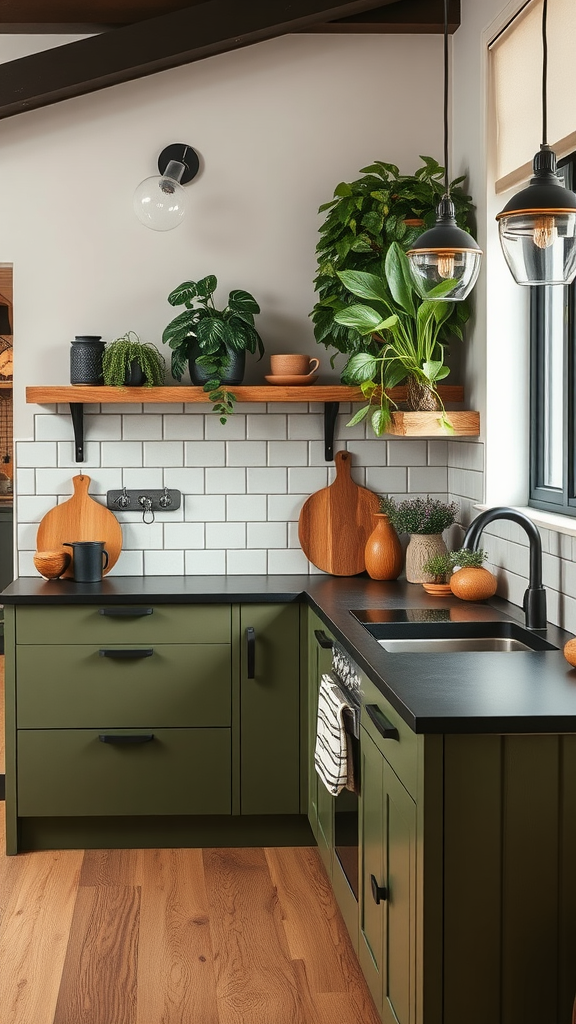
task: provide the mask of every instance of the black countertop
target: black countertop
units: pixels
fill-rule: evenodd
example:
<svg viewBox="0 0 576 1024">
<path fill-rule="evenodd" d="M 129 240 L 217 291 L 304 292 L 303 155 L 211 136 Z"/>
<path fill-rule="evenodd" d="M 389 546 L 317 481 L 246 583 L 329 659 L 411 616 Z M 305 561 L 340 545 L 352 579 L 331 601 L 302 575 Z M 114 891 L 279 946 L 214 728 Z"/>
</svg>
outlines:
<svg viewBox="0 0 576 1024">
<path fill-rule="evenodd" d="M 154 577 L 107 577 L 99 584 L 79 584 L 72 581 L 46 581 L 35 578 L 19 578 L 0 595 L 0 602 L 6 605 L 41 605 L 140 603 L 307 602 L 414 731 L 420 733 L 541 733 L 576 732 L 576 672 L 564 659 L 561 648 L 571 635 L 551 624 L 543 636 L 561 650 L 545 652 L 397 654 L 386 653 L 362 625 L 350 614 L 351 610 L 383 608 L 392 609 L 452 609 L 453 618 L 502 620 L 509 619 L 523 623 L 522 610 L 501 600 L 472 605 L 453 598 L 433 599 L 421 587 L 404 582 L 382 583 L 365 577 L 291 576 Z"/>
</svg>

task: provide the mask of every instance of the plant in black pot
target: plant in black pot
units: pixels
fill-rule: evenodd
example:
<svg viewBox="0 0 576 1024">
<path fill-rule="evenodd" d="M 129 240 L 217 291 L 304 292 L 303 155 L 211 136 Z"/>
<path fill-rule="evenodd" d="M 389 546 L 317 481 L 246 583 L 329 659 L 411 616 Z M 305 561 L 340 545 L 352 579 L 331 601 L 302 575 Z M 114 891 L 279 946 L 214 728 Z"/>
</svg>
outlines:
<svg viewBox="0 0 576 1024">
<path fill-rule="evenodd" d="M 173 377 L 179 382 L 188 364 L 192 383 L 203 387 L 223 423 L 234 410 L 235 396 L 227 386 L 241 384 L 244 375 L 246 351 L 263 356 L 265 347 L 254 325 L 254 316 L 260 312 L 260 307 L 252 295 L 244 290 L 231 290 L 227 304 L 223 310 L 216 309 L 213 297 L 218 282 L 214 275 L 209 275 L 197 282 L 187 281 L 178 286 L 167 298 L 172 306 L 185 305 L 185 309 L 166 326 L 161 340 L 172 348 L 171 369 Z"/>
<path fill-rule="evenodd" d="M 131 330 L 124 335 L 116 339 L 105 347 L 102 361 L 104 385 L 121 387 L 126 386 L 161 386 L 164 382 L 165 360 L 155 346 L 148 342 L 141 342 L 138 335 Z"/>
</svg>

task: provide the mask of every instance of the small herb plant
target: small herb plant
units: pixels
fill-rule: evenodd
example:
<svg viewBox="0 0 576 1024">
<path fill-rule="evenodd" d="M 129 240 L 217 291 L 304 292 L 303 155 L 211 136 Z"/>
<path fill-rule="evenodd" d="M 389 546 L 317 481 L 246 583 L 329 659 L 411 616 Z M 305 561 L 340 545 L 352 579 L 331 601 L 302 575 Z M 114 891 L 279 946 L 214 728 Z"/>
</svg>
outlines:
<svg viewBox="0 0 576 1024">
<path fill-rule="evenodd" d="M 212 274 L 196 282 L 185 281 L 170 293 L 168 300 L 172 306 L 184 305 L 185 309 L 168 324 L 163 333 L 162 340 L 172 349 L 171 371 L 174 378 L 180 381 L 192 354 L 193 347 L 197 344 L 202 354 L 194 360 L 210 378 L 202 387 L 214 405 L 213 411 L 220 414 L 220 420 L 224 424 L 228 415 L 233 414 L 236 395 L 221 386 L 231 361 L 230 350 L 240 353 L 248 351 L 254 354 L 258 351 L 260 360 L 264 353 L 264 345 L 254 325 L 254 316 L 260 312 L 260 306 L 251 294 L 242 290 L 231 290 L 225 309 L 216 309 L 213 296 L 217 286 L 217 278 Z"/>
<path fill-rule="evenodd" d="M 451 575 L 459 568 L 480 567 L 487 556 L 485 550 L 480 550 L 473 551 L 465 548 L 457 551 L 450 552 L 444 555 L 436 555 L 429 559 L 423 566 L 423 571 L 433 576 L 435 584 L 448 583 Z"/>
<path fill-rule="evenodd" d="M 459 511 L 459 506 L 455 503 L 444 503 L 437 499 L 425 498 L 417 498 L 407 499 L 399 503 L 387 496 L 379 496 L 380 512 L 387 515 L 398 534 L 440 534 L 455 522 Z"/>
<path fill-rule="evenodd" d="M 165 361 L 163 357 L 153 344 L 148 342 L 141 342 L 139 336 L 133 331 L 128 331 L 126 334 L 114 340 L 105 347 L 102 363 L 103 367 L 103 379 L 105 385 L 120 387 L 125 386 L 127 377 L 130 373 L 132 363 L 136 362 L 145 376 L 144 387 L 161 386 L 164 382 Z"/>
</svg>

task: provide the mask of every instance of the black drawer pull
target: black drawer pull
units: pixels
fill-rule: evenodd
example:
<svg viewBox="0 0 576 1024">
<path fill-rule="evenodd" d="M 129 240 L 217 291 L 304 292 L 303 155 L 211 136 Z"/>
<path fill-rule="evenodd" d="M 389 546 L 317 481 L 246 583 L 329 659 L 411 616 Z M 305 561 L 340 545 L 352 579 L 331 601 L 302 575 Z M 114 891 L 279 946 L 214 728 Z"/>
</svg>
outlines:
<svg viewBox="0 0 576 1024">
<path fill-rule="evenodd" d="M 247 679 L 255 679 L 255 662 L 256 636 L 254 627 L 247 627 L 246 630 L 247 652 Z"/>
<path fill-rule="evenodd" d="M 333 644 L 331 640 L 327 636 L 324 631 L 320 630 L 315 630 L 314 634 L 319 646 L 325 649 L 332 649 Z"/>
<path fill-rule="evenodd" d="M 151 657 L 154 653 L 154 649 L 151 648 L 147 649 L 100 649 L 98 654 L 102 657 L 124 660 L 131 659 L 139 659 Z"/>
<path fill-rule="evenodd" d="M 98 738 L 100 742 L 119 745 L 124 744 L 142 744 L 150 742 L 155 739 L 154 734 L 100 734 Z"/>
<path fill-rule="evenodd" d="M 382 901 L 386 901 L 388 895 L 387 888 L 379 885 L 373 873 L 370 877 L 371 888 L 373 899 L 378 906 Z"/>
<path fill-rule="evenodd" d="M 124 607 L 108 607 L 99 609 L 99 614 L 109 617 L 132 617 L 137 618 L 152 615 L 154 610 L 153 608 L 131 607 Z"/>
<path fill-rule="evenodd" d="M 399 740 L 399 734 L 396 728 L 382 712 L 378 706 L 374 704 L 372 705 L 366 705 L 366 711 L 369 717 L 374 724 L 380 734 L 386 739 Z"/>
</svg>

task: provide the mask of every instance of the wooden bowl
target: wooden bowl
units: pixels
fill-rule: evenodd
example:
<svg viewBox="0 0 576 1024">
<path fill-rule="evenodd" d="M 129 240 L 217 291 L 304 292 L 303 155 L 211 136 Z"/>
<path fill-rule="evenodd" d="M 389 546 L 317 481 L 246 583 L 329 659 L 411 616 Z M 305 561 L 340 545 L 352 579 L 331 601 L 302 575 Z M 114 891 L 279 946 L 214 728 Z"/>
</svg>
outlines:
<svg viewBox="0 0 576 1024">
<path fill-rule="evenodd" d="M 41 575 L 48 579 L 57 579 L 65 572 L 69 565 L 71 560 L 71 554 L 61 549 L 46 551 L 36 552 L 33 557 L 34 565 Z"/>
<path fill-rule="evenodd" d="M 481 567 L 475 568 L 469 567 L 458 570 L 450 577 L 450 588 L 453 594 L 460 599 L 475 602 L 484 600 L 494 595 L 497 589 L 497 578 L 487 570 Z"/>
<path fill-rule="evenodd" d="M 428 583 L 422 583 L 423 588 L 429 595 L 437 597 L 447 597 L 452 596 L 451 588 L 449 583 L 440 584 Z"/>
</svg>

